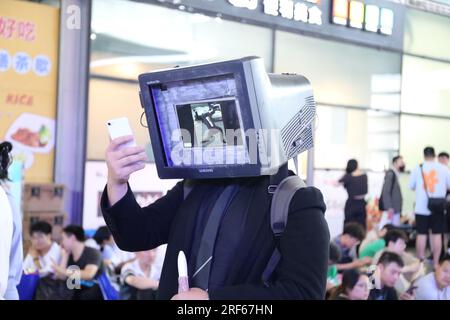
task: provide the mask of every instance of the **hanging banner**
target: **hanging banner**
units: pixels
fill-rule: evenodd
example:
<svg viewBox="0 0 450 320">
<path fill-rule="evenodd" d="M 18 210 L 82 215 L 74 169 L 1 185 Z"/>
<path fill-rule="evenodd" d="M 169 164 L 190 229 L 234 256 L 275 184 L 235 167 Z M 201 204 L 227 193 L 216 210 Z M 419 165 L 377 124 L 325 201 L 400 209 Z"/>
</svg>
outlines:
<svg viewBox="0 0 450 320">
<path fill-rule="evenodd" d="M 0 140 L 9 140 L 13 145 L 13 158 L 24 163 L 25 174 L 24 178 L 26 182 L 52 182 L 54 157 L 56 104 L 59 31 L 59 9 L 46 5 L 14 0 L 1 0 L 0 5 Z"/>
</svg>

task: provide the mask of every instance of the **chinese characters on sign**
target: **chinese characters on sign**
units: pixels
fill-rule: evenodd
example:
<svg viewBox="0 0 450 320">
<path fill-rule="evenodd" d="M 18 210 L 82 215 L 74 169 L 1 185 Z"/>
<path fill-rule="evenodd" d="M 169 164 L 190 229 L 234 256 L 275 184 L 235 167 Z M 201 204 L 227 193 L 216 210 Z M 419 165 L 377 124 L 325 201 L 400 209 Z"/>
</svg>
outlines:
<svg viewBox="0 0 450 320">
<path fill-rule="evenodd" d="M 13 145 L 12 155 L 14 162 L 23 172 L 23 179 L 30 183 L 42 183 L 53 182 L 54 162 L 54 150 L 56 135 L 56 103 L 60 12 L 58 8 L 44 4 L 26 1 L 8 0 L 0 0 L 0 140 L 10 141 Z"/>
<path fill-rule="evenodd" d="M 393 10 L 372 4 L 366 4 L 361 0 L 333 0 L 331 8 L 331 21 L 332 23 L 366 31 L 387 35 L 392 35 L 394 24 L 394 14 Z M 285 19 L 320 26 L 323 24 L 322 9 L 320 0 L 227 0 L 230 4 L 236 7 L 259 12 L 269 16 L 279 17 Z"/>
<path fill-rule="evenodd" d="M 250 10 L 260 10 L 265 14 L 273 16 L 278 16 L 285 19 L 297 21 L 317 25 L 322 25 L 322 11 L 319 6 L 320 4 L 320 0 L 307 0 L 303 1 L 285 0 L 262 0 L 261 3 L 257 0 L 228 0 L 229 3 L 236 7 L 249 9 Z"/>
<path fill-rule="evenodd" d="M 10 54 L 7 50 L 0 49 L 0 72 L 5 72 L 12 68 L 16 73 L 24 75 L 32 70 L 36 75 L 41 76 L 45 76 L 49 75 L 51 67 L 51 61 L 47 56 L 39 54 L 33 58 L 25 52 L 18 52 L 14 55 Z"/>
<path fill-rule="evenodd" d="M 34 41 L 36 37 L 36 25 L 29 21 L 21 21 L 11 18 L 0 16 L 0 38 L 11 39 L 13 38 L 25 41 Z"/>
</svg>

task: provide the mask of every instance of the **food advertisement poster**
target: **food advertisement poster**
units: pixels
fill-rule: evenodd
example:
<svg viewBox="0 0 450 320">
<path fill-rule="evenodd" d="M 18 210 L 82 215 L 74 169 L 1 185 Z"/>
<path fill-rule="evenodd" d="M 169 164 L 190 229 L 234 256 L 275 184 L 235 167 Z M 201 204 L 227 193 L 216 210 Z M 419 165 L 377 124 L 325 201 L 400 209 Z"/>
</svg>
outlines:
<svg viewBox="0 0 450 320">
<path fill-rule="evenodd" d="M 0 140 L 10 141 L 13 145 L 13 157 L 24 164 L 24 178 L 26 182 L 35 182 L 44 183 L 53 181 L 54 150 L 55 144 L 55 122 L 56 112 L 59 22 L 59 9 L 47 5 L 13 0 L 1 0 L 0 5 Z"/>
</svg>

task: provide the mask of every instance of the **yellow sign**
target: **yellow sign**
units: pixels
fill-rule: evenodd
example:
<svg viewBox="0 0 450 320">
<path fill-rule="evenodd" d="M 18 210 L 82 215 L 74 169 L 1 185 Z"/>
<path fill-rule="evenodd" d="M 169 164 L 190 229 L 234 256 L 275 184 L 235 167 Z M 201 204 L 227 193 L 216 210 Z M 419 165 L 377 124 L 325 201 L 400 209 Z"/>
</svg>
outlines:
<svg viewBox="0 0 450 320">
<path fill-rule="evenodd" d="M 0 140 L 7 140 L 13 143 L 13 158 L 23 160 L 25 167 L 25 182 L 53 182 L 56 104 L 59 31 L 59 9 L 46 5 L 14 0 L 1 0 L 0 5 Z"/>
</svg>

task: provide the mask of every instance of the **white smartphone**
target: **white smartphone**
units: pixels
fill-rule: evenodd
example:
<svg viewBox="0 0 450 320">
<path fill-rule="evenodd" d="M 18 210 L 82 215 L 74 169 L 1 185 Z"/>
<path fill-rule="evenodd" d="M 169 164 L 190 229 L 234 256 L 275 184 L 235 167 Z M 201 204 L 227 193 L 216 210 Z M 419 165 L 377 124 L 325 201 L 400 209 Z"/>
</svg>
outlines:
<svg viewBox="0 0 450 320">
<path fill-rule="evenodd" d="M 107 125 L 110 138 L 113 140 L 117 138 L 122 136 L 133 135 L 133 133 L 129 124 L 128 118 L 124 117 L 113 119 L 112 119 L 107 122 Z M 132 147 L 136 146 L 135 140 L 134 139 L 125 145 L 127 147 Z"/>
</svg>

